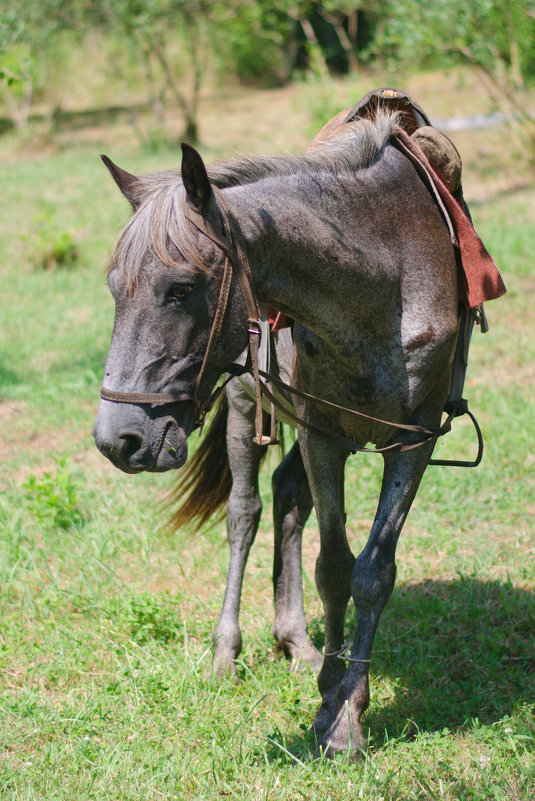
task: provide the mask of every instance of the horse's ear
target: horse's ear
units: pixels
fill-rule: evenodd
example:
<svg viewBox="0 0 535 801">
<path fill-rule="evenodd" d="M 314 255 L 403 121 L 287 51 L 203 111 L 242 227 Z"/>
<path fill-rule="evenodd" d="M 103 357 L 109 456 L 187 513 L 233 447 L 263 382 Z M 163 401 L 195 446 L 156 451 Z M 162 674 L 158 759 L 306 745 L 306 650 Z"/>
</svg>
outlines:
<svg viewBox="0 0 535 801">
<path fill-rule="evenodd" d="M 108 169 L 114 180 L 122 193 L 131 204 L 134 210 L 138 208 L 141 202 L 141 196 L 139 182 L 138 178 L 134 175 L 127 172 L 115 164 L 105 155 L 101 155 L 102 160 Z"/>
<path fill-rule="evenodd" d="M 204 211 L 207 207 L 212 196 L 212 188 L 210 184 L 204 163 L 199 153 L 192 147 L 186 143 L 182 143 L 182 164 L 181 169 L 182 175 L 182 179 L 186 192 L 188 200 L 198 211 Z"/>
</svg>

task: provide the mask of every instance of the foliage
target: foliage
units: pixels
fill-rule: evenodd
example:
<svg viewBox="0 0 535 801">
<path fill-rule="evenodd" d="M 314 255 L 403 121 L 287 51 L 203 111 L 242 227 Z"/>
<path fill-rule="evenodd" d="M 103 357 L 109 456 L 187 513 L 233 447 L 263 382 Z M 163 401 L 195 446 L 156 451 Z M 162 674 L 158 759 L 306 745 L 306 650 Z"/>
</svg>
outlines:
<svg viewBox="0 0 535 801">
<path fill-rule="evenodd" d="M 479 65 L 490 73 L 504 73 L 511 87 L 522 82 L 530 74 L 535 73 L 535 7 L 532 0 L 428 0 L 408 0 L 402 6 L 394 0 L 387 5 L 383 34 L 376 40 L 375 53 L 380 51 L 396 63 L 400 61 L 415 64 L 435 65 L 438 58 L 466 59 Z"/>
<path fill-rule="evenodd" d="M 138 59 L 145 64 L 147 75 L 154 88 L 154 76 L 158 74 L 161 88 L 154 98 L 160 104 L 164 103 L 165 93 L 169 93 L 181 110 L 184 118 L 184 137 L 194 143 L 198 138 L 197 111 L 200 93 L 207 70 L 208 60 L 209 18 L 214 4 L 213 0 L 116 0 L 89 0 L 90 17 L 102 27 L 114 33 L 122 32 L 136 52 Z M 180 44 L 182 60 L 174 58 L 173 45 L 177 40 Z"/>
<path fill-rule="evenodd" d="M 388 0 L 381 27 L 372 47 L 373 52 L 389 60 L 393 65 L 401 63 L 413 66 L 433 66 L 439 63 L 465 62 L 478 71 L 497 105 L 513 120 L 518 117 L 529 131 L 535 147 L 535 124 L 525 103 L 523 92 L 527 80 L 535 78 L 535 6 L 532 0 L 417 0 L 408 0 L 402 4 L 394 0 Z"/>
<path fill-rule="evenodd" d="M 47 471 L 39 478 L 32 472 L 23 486 L 28 507 L 32 514 L 40 523 L 64 529 L 82 523 L 84 518 L 80 505 L 79 489 L 81 485 L 79 480 L 74 476 L 69 467 L 66 458 L 58 460 L 55 472 Z"/>
<path fill-rule="evenodd" d="M 276 85 L 287 81 L 293 69 L 296 56 L 297 20 L 290 17 L 290 12 L 303 3 L 293 3 L 283 0 L 273 3 L 260 2 L 244 4 L 236 0 L 214 7 L 213 18 L 217 57 L 223 65 L 231 65 L 237 76 L 246 82 L 251 82 L 265 86 Z"/>
<path fill-rule="evenodd" d="M 156 127 L 162 131 L 165 126 L 163 110 L 171 103 L 178 105 L 184 121 L 184 136 L 192 142 L 198 138 L 198 103 L 208 73 L 216 67 L 222 75 L 233 74 L 243 81 L 272 86 L 286 82 L 298 72 L 309 70 L 325 76 L 332 70 L 357 72 L 365 62 L 385 62 L 395 70 L 467 61 L 479 73 L 500 106 L 512 120 L 520 117 L 527 128 L 535 127 L 523 103 L 523 86 L 535 76 L 535 7 L 532 0 L 412 0 L 402 3 L 397 0 L 322 0 L 286 0 L 247 2 L 216 0 L 13 0 L 0 10 L 0 90 L 5 105 L 15 125 L 22 131 L 26 126 L 35 88 L 43 84 L 47 65 L 64 32 L 82 38 L 95 30 L 128 43 L 135 67 L 149 87 L 149 99 L 154 110 Z M 148 147 L 161 146 L 162 134 L 140 132 L 141 139 Z M 121 69 L 125 81 L 133 63 Z"/>
<path fill-rule="evenodd" d="M 53 49 L 58 33 L 66 31 L 82 36 L 91 31 L 101 30 L 126 39 L 135 53 L 138 63 L 143 65 L 153 93 L 153 102 L 161 105 L 166 91 L 181 108 L 185 121 L 185 133 L 189 139 L 197 139 L 197 107 L 201 85 L 206 71 L 206 21 L 209 15 L 211 0 L 84 0 L 15 0 L 12 8 L 0 16 L 0 54 L 9 52 L 21 42 L 25 43 L 33 59 L 45 59 Z M 0 78 L 3 82 L 5 99 L 17 127 L 22 128 L 26 125 L 27 115 L 17 114 L 14 103 L 8 100 L 7 91 L 16 81 L 26 86 L 26 95 L 31 96 L 31 83 L 28 71 L 3 72 L 0 60 Z M 173 57 L 173 46 L 178 41 L 184 54 L 181 61 Z M 183 88 L 184 80 L 192 82 L 190 88 Z M 189 66 L 184 70 L 184 61 Z"/>
<path fill-rule="evenodd" d="M 14 7 L 0 9 L 0 94 L 17 128 L 21 130 L 25 127 L 31 104 L 33 85 L 33 61 L 31 48 L 24 40 L 25 26 Z"/>
</svg>

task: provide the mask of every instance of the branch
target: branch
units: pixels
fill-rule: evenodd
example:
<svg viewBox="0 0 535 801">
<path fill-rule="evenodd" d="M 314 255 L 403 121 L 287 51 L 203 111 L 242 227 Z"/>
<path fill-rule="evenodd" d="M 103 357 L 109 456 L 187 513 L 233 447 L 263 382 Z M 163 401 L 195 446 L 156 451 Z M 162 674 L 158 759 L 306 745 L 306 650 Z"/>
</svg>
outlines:
<svg viewBox="0 0 535 801">
<path fill-rule="evenodd" d="M 189 117 L 189 108 L 186 98 L 179 89 L 175 82 L 173 74 L 162 48 L 158 42 L 158 38 L 154 35 L 148 37 L 149 45 L 149 51 L 156 57 L 162 68 L 168 85 L 187 120 Z"/>
<path fill-rule="evenodd" d="M 343 15 L 337 14 L 329 13 L 318 7 L 317 12 L 325 21 L 333 27 L 342 48 L 348 59 L 350 72 L 355 73 L 359 67 L 353 45 L 343 25 Z"/>
<path fill-rule="evenodd" d="M 464 46 L 460 51 L 462 54 L 478 73 L 483 82 L 486 86 L 491 96 L 496 99 L 496 92 L 502 97 L 509 109 L 508 115 L 513 122 L 515 117 L 511 112 L 511 108 L 523 121 L 532 125 L 533 121 L 529 113 L 525 107 L 518 102 L 514 95 L 508 87 L 502 85 L 489 69 L 484 66 L 472 53 L 468 47 Z"/>
</svg>

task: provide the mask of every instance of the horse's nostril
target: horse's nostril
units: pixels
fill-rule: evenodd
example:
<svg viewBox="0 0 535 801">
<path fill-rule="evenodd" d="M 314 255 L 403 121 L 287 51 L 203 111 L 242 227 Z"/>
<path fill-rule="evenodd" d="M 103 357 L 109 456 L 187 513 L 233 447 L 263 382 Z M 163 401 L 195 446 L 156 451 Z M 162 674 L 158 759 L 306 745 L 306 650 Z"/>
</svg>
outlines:
<svg viewBox="0 0 535 801">
<path fill-rule="evenodd" d="M 120 442 L 119 451 L 123 460 L 128 463 L 135 463 L 141 465 L 147 460 L 147 456 L 150 456 L 148 444 L 144 436 L 138 432 L 130 430 L 121 430 L 118 434 L 118 438 Z"/>
</svg>

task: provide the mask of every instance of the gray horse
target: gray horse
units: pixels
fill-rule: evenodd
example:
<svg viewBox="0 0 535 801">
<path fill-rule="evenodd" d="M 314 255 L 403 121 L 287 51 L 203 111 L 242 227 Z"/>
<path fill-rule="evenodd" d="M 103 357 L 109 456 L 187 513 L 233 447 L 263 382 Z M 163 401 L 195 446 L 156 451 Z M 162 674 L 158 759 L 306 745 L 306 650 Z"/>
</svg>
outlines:
<svg viewBox="0 0 535 801">
<path fill-rule="evenodd" d="M 119 467 L 129 472 L 180 468 L 187 459 L 187 439 L 205 410 L 218 377 L 228 371 L 249 342 L 254 366 L 255 311 L 260 303 L 277 308 L 295 320 L 292 383 L 300 446 L 320 529 L 320 551 L 316 566 L 316 582 L 325 610 L 325 653 L 318 679 L 321 701 L 313 727 L 326 754 L 349 750 L 356 754 L 365 746 L 361 718 L 369 703 L 369 670 L 374 634 L 396 578 L 395 551 L 399 535 L 439 434 L 458 331 L 458 267 L 451 235 L 432 194 L 398 142 L 398 117 L 379 113 L 375 120 L 344 124 L 343 131 L 309 154 L 236 160 L 207 172 L 198 152 L 184 145 L 181 179 L 173 172 L 139 178 L 113 167 L 114 176 L 136 211 L 116 245 L 108 280 L 117 308 L 94 435 L 98 448 Z M 345 536 L 344 464 L 350 452 L 364 449 L 371 442 L 384 459 L 383 481 L 376 515 L 366 546 L 355 560 Z M 356 607 L 356 626 L 350 654 L 344 642 L 344 614 L 351 595 Z"/>
</svg>

